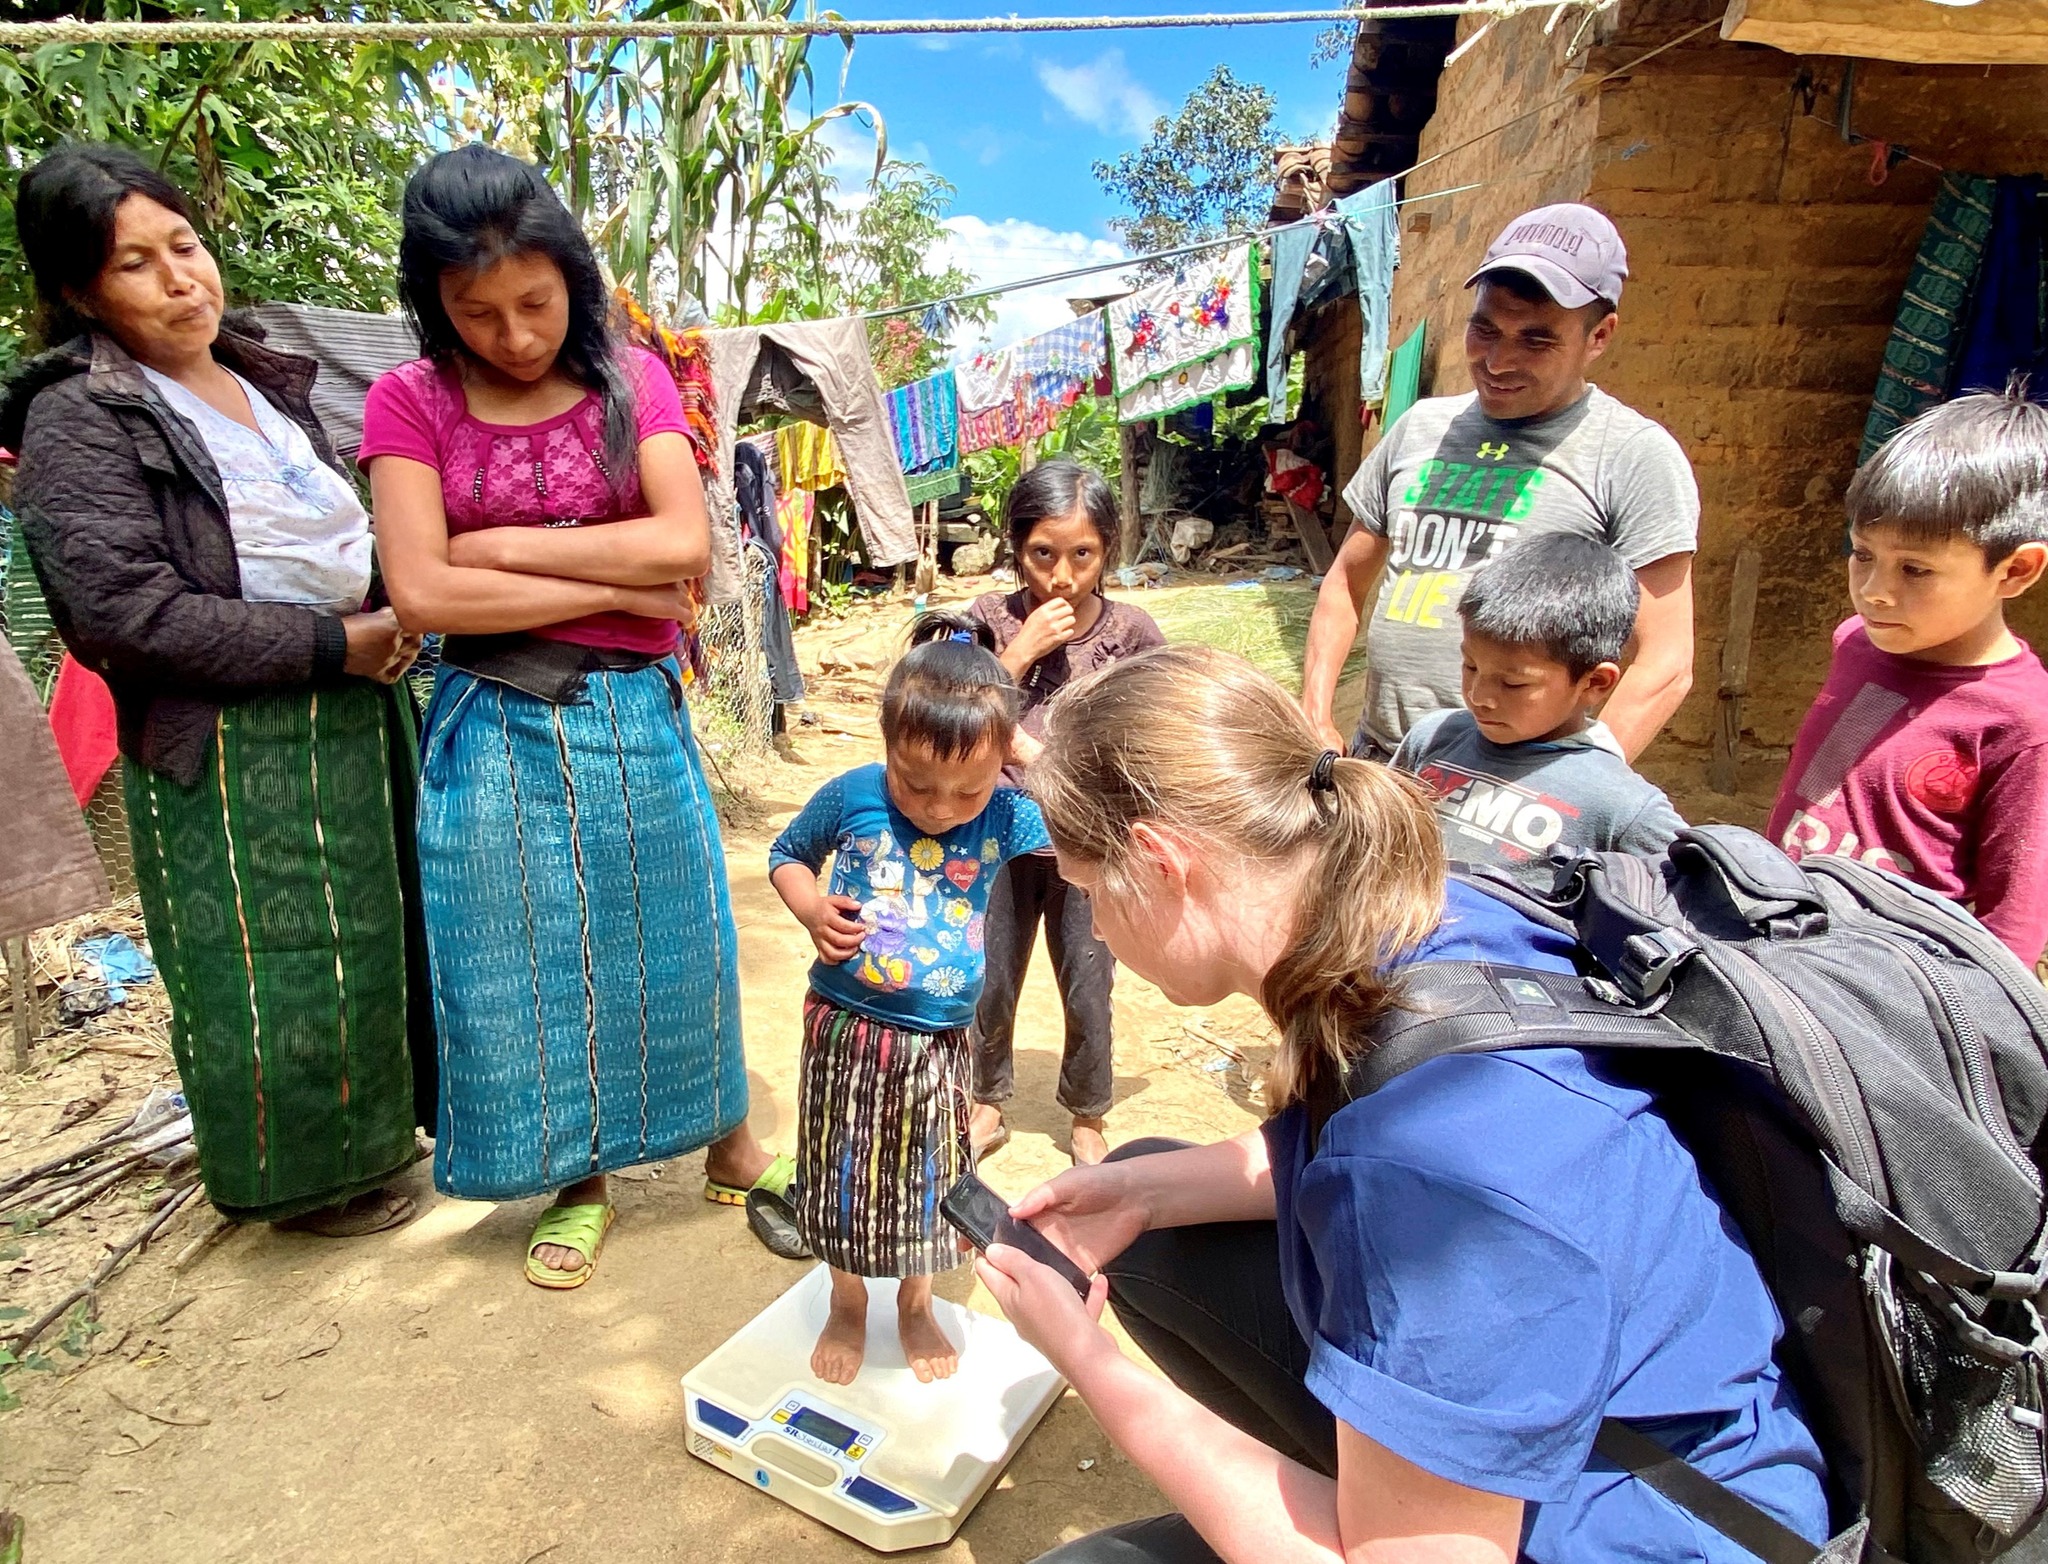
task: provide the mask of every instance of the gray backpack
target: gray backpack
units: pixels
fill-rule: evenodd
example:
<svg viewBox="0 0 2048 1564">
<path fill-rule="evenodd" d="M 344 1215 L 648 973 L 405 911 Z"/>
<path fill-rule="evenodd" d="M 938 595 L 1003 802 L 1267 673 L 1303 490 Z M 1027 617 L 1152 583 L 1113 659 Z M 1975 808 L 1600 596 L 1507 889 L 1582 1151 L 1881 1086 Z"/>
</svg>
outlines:
<svg viewBox="0 0 2048 1564">
<path fill-rule="evenodd" d="M 1487 870 L 1467 881 L 1580 943 L 1581 976 L 1447 962 L 1409 968 L 1408 1005 L 1384 1021 L 1341 1079 L 1309 1093 L 1312 1135 L 1346 1102 L 1441 1054 L 1563 1045 L 1604 1051 L 1608 1068 L 1648 1086 L 1746 1239 L 1786 1321 L 1778 1356 L 1828 1461 L 1835 1539 L 1822 1551 L 1623 1422 L 1603 1423 L 1595 1451 L 1771 1564 L 1956 1564 L 1995 1557 L 2048 1559 L 2048 1528 L 2028 1537 L 2048 1504 L 2048 1431 L 2044 1431 L 2044 1201 L 2040 1136 L 2048 1106 L 2048 993 L 1997 939 L 1952 903 L 1888 873 L 1835 857 L 1793 862 L 1757 834 L 1730 827 L 1688 828 L 1661 859 L 1589 853 L 1559 863 L 1555 893 L 1542 898 Z"/>
</svg>

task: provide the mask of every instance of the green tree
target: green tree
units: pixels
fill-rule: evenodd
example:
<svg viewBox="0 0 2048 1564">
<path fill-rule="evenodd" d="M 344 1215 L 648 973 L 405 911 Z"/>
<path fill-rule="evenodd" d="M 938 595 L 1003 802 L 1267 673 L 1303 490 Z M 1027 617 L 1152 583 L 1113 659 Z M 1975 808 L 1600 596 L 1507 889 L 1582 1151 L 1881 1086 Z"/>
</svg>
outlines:
<svg viewBox="0 0 2048 1564">
<path fill-rule="evenodd" d="M 1221 65 L 1189 96 L 1175 116 L 1157 118 L 1147 143 L 1110 163 L 1096 162 L 1092 171 L 1105 190 L 1131 210 L 1132 216 L 1113 219 L 1110 226 L 1138 253 L 1153 251 L 1260 226 L 1269 210 L 1273 154 L 1278 142 L 1273 126 L 1275 99 L 1262 85 L 1238 82 L 1228 66 Z"/>
<path fill-rule="evenodd" d="M 944 221 L 956 188 L 924 165 L 894 159 L 884 164 L 866 190 L 818 225 L 785 228 L 761 261 L 761 281 L 769 293 L 760 313 L 767 318 L 822 318 L 944 298 L 975 287 L 977 279 L 961 267 L 937 264 L 947 238 Z M 883 385 L 899 386 L 934 372 L 946 359 L 955 327 L 962 321 L 985 325 L 993 319 L 993 301 L 977 299 L 927 321 L 923 312 L 897 315 L 870 323 L 870 349 Z"/>
<path fill-rule="evenodd" d="M 63 45 L 0 53 L 0 367 L 17 355 L 29 324 L 30 286 L 11 223 L 14 188 L 23 170 L 63 140 L 120 140 L 153 157 L 200 205 L 233 299 L 280 298 L 379 311 L 394 304 L 398 198 L 406 175 L 436 149 L 477 138 L 541 162 L 613 270 L 661 314 L 675 314 L 685 294 L 741 306 L 755 291 L 757 258 L 769 233 L 813 230 L 829 189 L 820 129 L 863 105 L 804 110 L 814 91 L 808 38 L 590 39 L 569 46 L 551 42 L 351 46 L 254 43 L 151 48 Z M 811 14 L 810 0 L 392 0 L 378 14 L 423 18 L 508 17 L 591 22 L 597 36 L 610 18 L 711 14 L 743 19 Z M 172 20 L 221 16 L 217 0 L 91 0 L 34 6 L 38 13 Z M 261 21 L 304 14 L 303 0 L 237 0 L 235 17 Z"/>
</svg>

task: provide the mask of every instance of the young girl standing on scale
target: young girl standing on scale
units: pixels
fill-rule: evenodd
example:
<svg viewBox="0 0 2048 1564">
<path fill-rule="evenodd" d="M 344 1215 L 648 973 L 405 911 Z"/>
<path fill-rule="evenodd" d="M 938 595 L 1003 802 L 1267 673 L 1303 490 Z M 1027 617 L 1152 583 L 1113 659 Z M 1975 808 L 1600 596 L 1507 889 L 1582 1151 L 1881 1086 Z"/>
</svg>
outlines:
<svg viewBox="0 0 2048 1564">
<path fill-rule="evenodd" d="M 813 1252 L 832 1268 L 832 1308 L 811 1359 L 812 1372 L 827 1383 L 849 1384 L 860 1370 L 866 1338 L 867 1276 L 898 1277 L 899 1332 L 907 1363 L 923 1383 L 951 1376 L 959 1355 L 931 1312 L 931 1274 L 959 1263 L 960 1251 L 937 1206 L 955 1179 L 974 1166 L 968 1133 L 970 1065 L 967 1029 L 981 985 L 985 918 L 991 887 L 1006 862 L 1047 844 L 1038 810 L 1021 791 L 999 784 L 1016 725 L 1018 690 L 990 648 L 987 627 L 968 619 L 928 613 L 913 626 L 911 651 L 893 668 L 881 701 L 887 763 L 859 768 L 826 784 L 780 834 L 770 851 L 770 881 L 817 946 L 805 1003 L 798 1114 L 797 1226 Z M 820 892 L 818 874 L 829 855 L 834 861 L 828 892 Z"/>
<path fill-rule="evenodd" d="M 1051 461 L 1021 476 L 1007 504 L 1007 523 L 1021 584 L 1017 592 L 984 594 L 969 610 L 994 633 L 999 658 L 1022 690 L 1021 726 L 1030 752 L 1043 730 L 1047 706 L 1070 682 L 1111 663 L 1165 643 L 1158 626 L 1142 609 L 1104 597 L 1102 576 L 1118 550 L 1118 510 L 1111 489 L 1098 473 L 1069 461 Z M 1103 1118 L 1112 1103 L 1112 993 L 1115 959 L 1094 933 L 1088 896 L 1061 878 L 1050 846 L 1005 867 L 990 892 L 986 927 L 987 975 L 975 1019 L 973 1144 L 977 1157 L 995 1151 L 1010 1138 L 1001 1107 L 1014 1093 L 1013 1046 L 1017 1003 L 1041 919 L 1064 1011 L 1065 1039 L 1057 1101 L 1072 1115 L 1071 1152 L 1076 1164 L 1099 1163 L 1107 1152 Z M 1012 768 L 1004 780 L 1021 786 L 1021 775 Z"/>
</svg>

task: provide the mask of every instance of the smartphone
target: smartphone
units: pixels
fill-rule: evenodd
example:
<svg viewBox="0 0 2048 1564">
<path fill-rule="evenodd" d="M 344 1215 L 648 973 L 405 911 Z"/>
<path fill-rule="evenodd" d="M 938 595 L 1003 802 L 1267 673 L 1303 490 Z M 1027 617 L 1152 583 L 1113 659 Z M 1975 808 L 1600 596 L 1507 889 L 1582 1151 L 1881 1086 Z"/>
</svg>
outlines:
<svg viewBox="0 0 2048 1564">
<path fill-rule="evenodd" d="M 945 1219 L 982 1251 L 997 1242 L 1012 1246 L 1059 1273 L 1085 1302 L 1090 1290 L 1090 1278 L 1039 1230 L 1010 1216 L 1007 1203 L 971 1173 L 962 1174 L 940 1202 L 940 1210 Z"/>
</svg>

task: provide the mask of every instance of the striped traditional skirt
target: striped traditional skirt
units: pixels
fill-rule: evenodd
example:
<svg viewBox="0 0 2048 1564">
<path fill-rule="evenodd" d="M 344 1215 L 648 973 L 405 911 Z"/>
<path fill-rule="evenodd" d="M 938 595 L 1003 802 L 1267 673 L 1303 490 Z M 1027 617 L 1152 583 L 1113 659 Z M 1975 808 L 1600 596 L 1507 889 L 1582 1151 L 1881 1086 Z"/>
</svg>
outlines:
<svg viewBox="0 0 2048 1564">
<path fill-rule="evenodd" d="M 963 1259 L 953 1232 L 939 1214 L 938 1203 L 959 1175 L 973 1168 L 969 1130 L 971 1053 L 966 1027 L 930 1034 L 906 1030 L 838 1006 L 813 992 L 806 996 L 799 1087 L 799 1137 L 796 1203 L 798 1227 L 816 1255 L 839 1270 L 858 1275 L 900 1277 L 949 1270 Z"/>
<path fill-rule="evenodd" d="M 436 1186 L 460 1197 L 501 1200 L 543 1193 L 592 1175 L 681 1154 L 714 1141 L 746 1118 L 747 1092 L 740 1024 L 737 945 L 716 815 L 691 736 L 673 662 L 628 672 L 590 672 L 584 696 L 560 706 L 445 664 L 440 671 L 422 742 L 419 865 L 441 1053 Z"/>
<path fill-rule="evenodd" d="M 147 932 L 172 1005 L 171 1037 L 209 1198 L 226 1214 L 243 1220 L 275 1220 L 338 1202 L 382 1184 L 415 1157 L 414 1077 L 408 1042 L 406 940 L 392 774 L 391 695 L 381 687 L 355 681 L 341 687 L 263 695 L 223 709 L 199 780 L 186 787 L 126 761 L 123 784 Z"/>
</svg>

